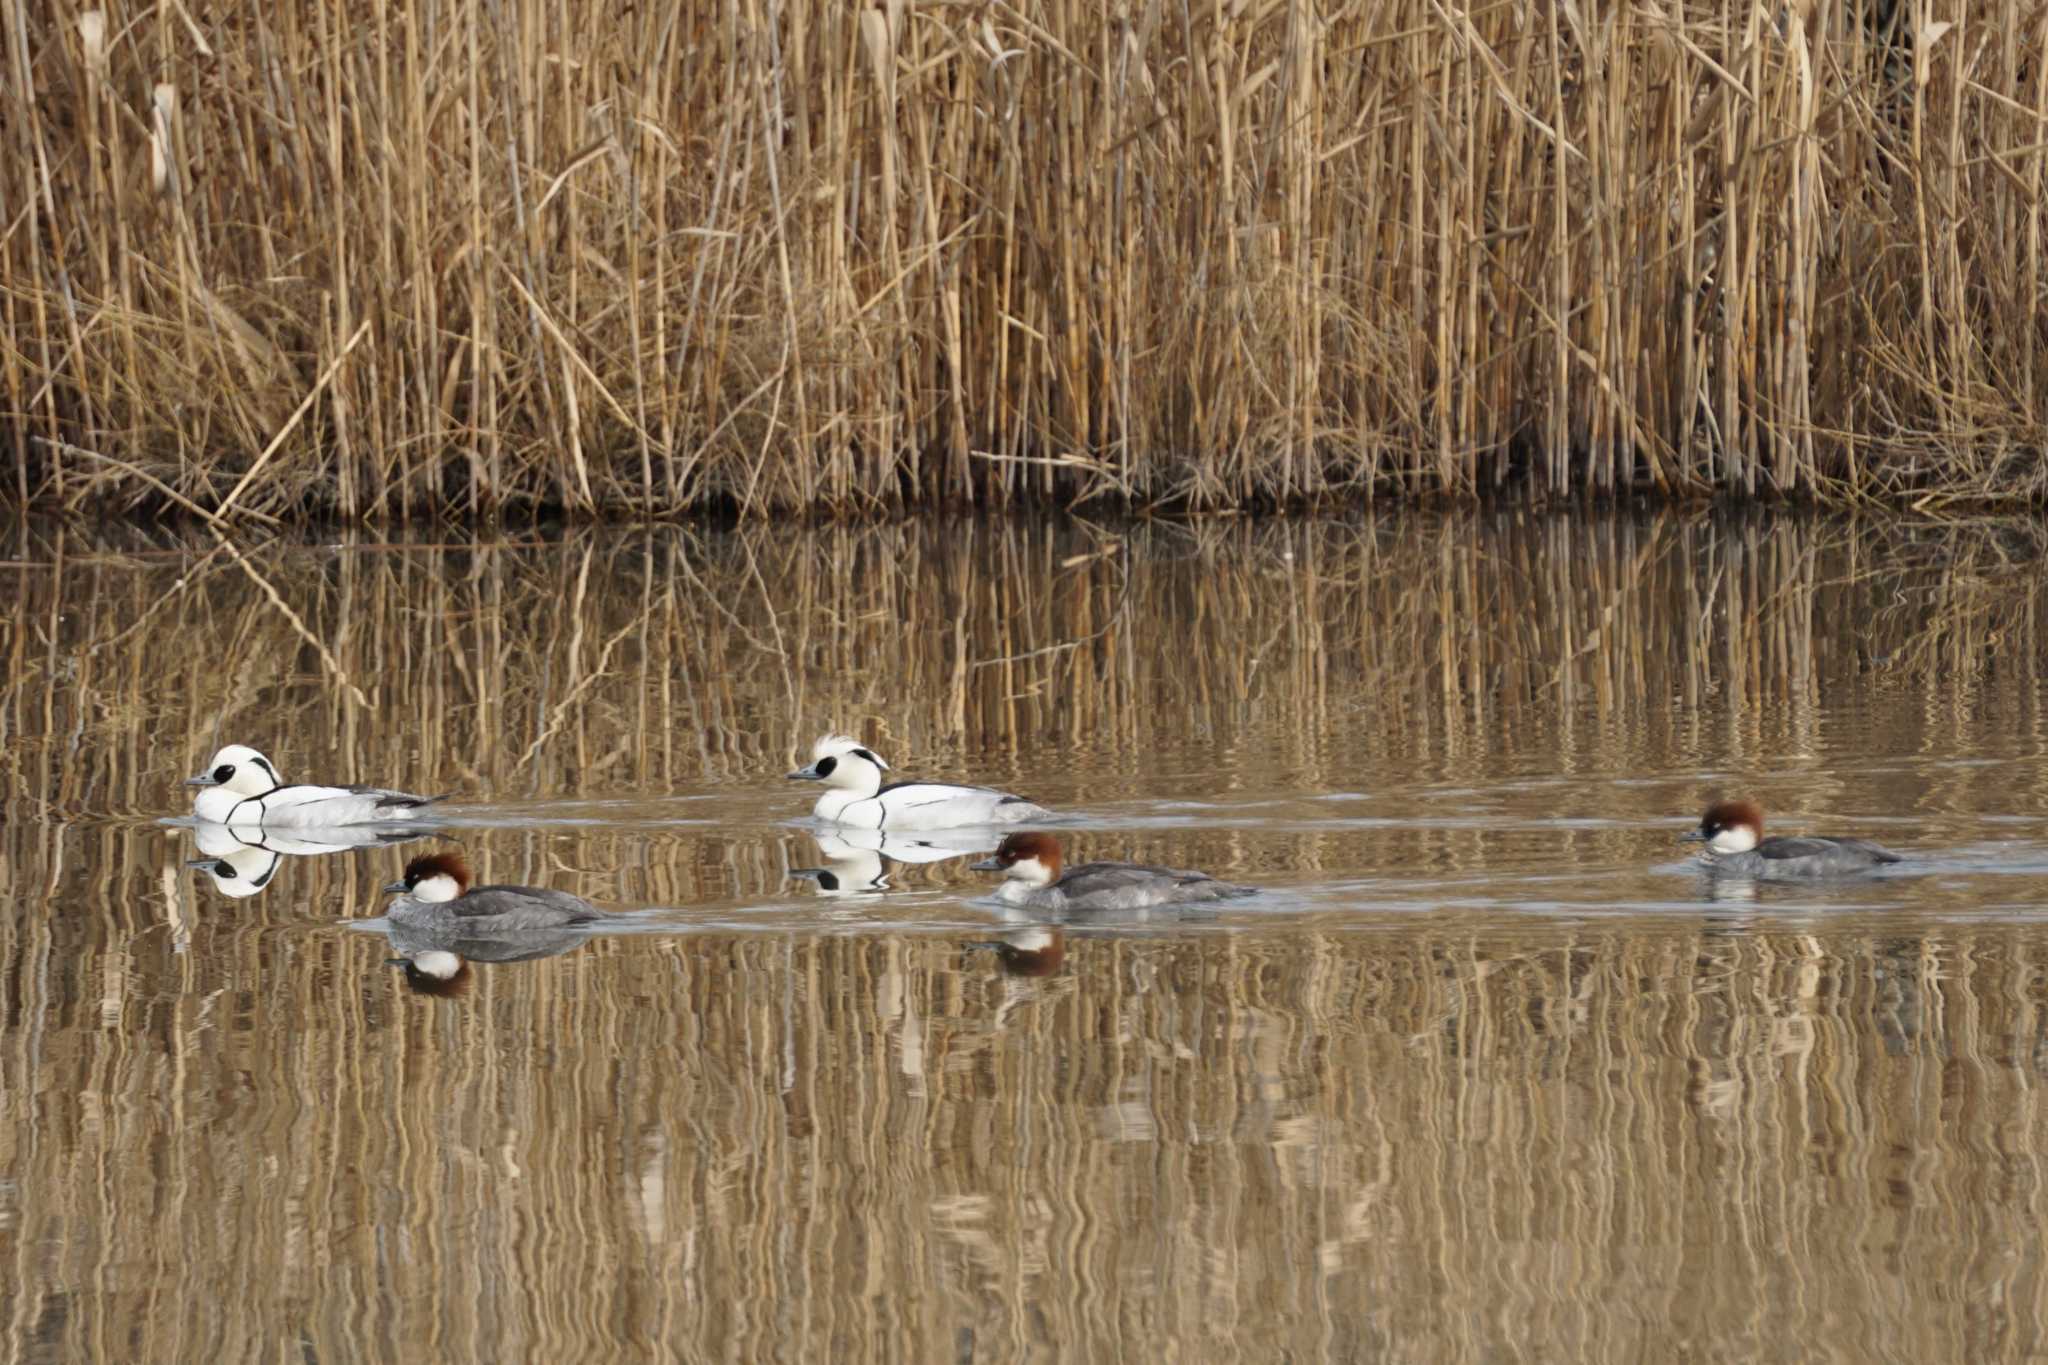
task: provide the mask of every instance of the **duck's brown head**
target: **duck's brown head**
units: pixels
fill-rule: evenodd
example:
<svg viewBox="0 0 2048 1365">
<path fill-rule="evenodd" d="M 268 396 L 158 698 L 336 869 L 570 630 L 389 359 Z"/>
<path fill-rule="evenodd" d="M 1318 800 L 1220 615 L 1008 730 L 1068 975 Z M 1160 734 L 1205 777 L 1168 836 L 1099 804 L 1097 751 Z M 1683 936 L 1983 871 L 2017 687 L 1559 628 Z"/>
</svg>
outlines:
<svg viewBox="0 0 2048 1365">
<path fill-rule="evenodd" d="M 1012 833 L 1005 837 L 993 855 L 970 865 L 972 870 L 1001 871 L 1010 879 L 1043 886 L 1057 880 L 1063 867 L 1060 843 L 1053 835 L 1040 831 Z"/>
<path fill-rule="evenodd" d="M 1683 836 L 1684 841 L 1706 843 L 1710 854 L 1730 854 L 1751 851 L 1761 841 L 1763 826 L 1763 811 L 1753 800 L 1717 800 L 1705 811 L 1697 828 Z"/>
<path fill-rule="evenodd" d="M 407 865 L 402 879 L 385 887 L 387 893 L 409 895 L 420 901 L 433 902 L 451 901 L 466 893 L 473 881 L 469 866 L 459 853 L 443 851 L 414 858 Z"/>
</svg>

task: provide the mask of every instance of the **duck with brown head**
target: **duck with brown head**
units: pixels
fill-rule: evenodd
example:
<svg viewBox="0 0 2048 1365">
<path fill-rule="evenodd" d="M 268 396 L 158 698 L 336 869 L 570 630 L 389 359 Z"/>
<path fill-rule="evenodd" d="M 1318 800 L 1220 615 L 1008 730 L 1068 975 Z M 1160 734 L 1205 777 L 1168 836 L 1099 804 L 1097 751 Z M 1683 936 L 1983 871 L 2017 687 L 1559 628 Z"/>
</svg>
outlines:
<svg viewBox="0 0 2048 1365">
<path fill-rule="evenodd" d="M 1059 840 L 1048 832 L 1034 831 L 1008 834 L 993 856 L 970 865 L 975 870 L 1004 872 L 1005 879 L 993 894 L 1004 903 L 1071 919 L 1165 906 L 1202 904 L 1257 894 L 1257 888 L 1221 881 L 1207 873 L 1123 862 L 1095 862 L 1065 869 Z"/>
<path fill-rule="evenodd" d="M 1705 844 L 1698 862 L 1708 872 L 1752 879 L 1812 879 L 1859 874 L 1902 861 L 1901 856 L 1871 841 L 1815 836 L 1778 836 L 1763 838 L 1763 811 L 1753 800 L 1718 800 L 1708 807 L 1697 827 L 1682 836 L 1683 841 Z"/>
<path fill-rule="evenodd" d="M 603 912 L 579 897 L 561 891 L 510 885 L 471 886 L 472 873 L 460 853 L 441 852 L 417 857 L 407 864 L 403 879 L 384 888 L 398 897 L 386 908 L 386 917 L 393 925 L 478 938 L 528 934 L 596 923 L 604 918 Z"/>
</svg>

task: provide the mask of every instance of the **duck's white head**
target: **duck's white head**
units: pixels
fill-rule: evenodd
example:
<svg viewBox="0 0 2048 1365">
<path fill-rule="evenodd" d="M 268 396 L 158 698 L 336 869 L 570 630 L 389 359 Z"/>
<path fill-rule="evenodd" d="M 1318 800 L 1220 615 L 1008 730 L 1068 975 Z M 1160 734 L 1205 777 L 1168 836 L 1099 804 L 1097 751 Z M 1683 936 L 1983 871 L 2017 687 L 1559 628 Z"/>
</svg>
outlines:
<svg viewBox="0 0 2048 1365">
<path fill-rule="evenodd" d="M 420 902 L 441 903 L 452 901 L 465 894 L 472 882 L 472 875 L 464 859 L 457 853 L 443 852 L 413 858 L 407 865 L 403 878 L 385 887 L 387 893 L 407 895 Z"/>
<path fill-rule="evenodd" d="M 970 865 L 972 870 L 1003 871 L 1007 878 L 1036 888 L 1048 885 L 1059 877 L 1062 866 L 1062 853 L 1057 839 L 1051 834 L 1033 831 L 1014 833 L 1005 837 L 993 856 Z"/>
<path fill-rule="evenodd" d="M 850 736 L 834 734 L 821 737 L 813 747 L 813 764 L 787 774 L 787 779 L 819 781 L 830 787 L 869 796 L 879 790 L 889 765 L 880 757 Z"/>
<path fill-rule="evenodd" d="M 186 780 L 186 786 L 219 787 L 244 798 L 261 796 L 282 785 L 281 779 L 265 756 L 251 747 L 237 744 L 224 747 L 216 753 L 204 772 Z"/>
<path fill-rule="evenodd" d="M 1748 852 L 1756 848 L 1762 837 L 1763 814 L 1756 802 L 1745 800 L 1716 801 L 1704 814 L 1698 827 L 1681 837 L 1685 842 L 1705 842 L 1708 856 L 1721 856 Z"/>
</svg>

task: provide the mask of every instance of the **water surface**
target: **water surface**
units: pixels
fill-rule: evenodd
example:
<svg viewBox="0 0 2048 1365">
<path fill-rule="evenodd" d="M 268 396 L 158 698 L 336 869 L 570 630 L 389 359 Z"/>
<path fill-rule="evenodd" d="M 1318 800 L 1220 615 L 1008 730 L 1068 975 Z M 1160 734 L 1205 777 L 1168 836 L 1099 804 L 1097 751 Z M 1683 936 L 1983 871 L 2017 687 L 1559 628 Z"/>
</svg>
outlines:
<svg viewBox="0 0 2048 1365">
<path fill-rule="evenodd" d="M 2042 528 L 2026 524 L 1501 513 L 1345 522 L 1028 526 L 966 520 L 861 528 L 538 532 L 502 540 L 236 540 L 116 528 L 18 531 L 0 567 L 0 893 L 0 1327 L 10 1359 L 1398 1359 L 1996 1359 L 2042 1351 L 2048 856 Z M 1058 808 L 1074 857 L 1140 857 L 1257 882 L 1266 894 L 1201 920 L 1066 931 L 1056 954 L 1020 957 L 966 858 L 882 864 L 888 895 L 826 895 L 791 869 L 878 870 L 802 823 L 815 789 L 782 780 L 823 730 L 852 730 L 907 772 L 992 782 Z M 387 781 L 452 796 L 442 832 L 419 842 L 275 859 L 232 895 L 200 868 L 181 780 L 230 740 L 262 747 L 290 778 Z M 627 914 L 614 931 L 529 961 L 476 964 L 458 991 L 422 994 L 394 967 L 378 890 L 414 851 L 457 845 L 486 879 L 565 887 Z M 1720 792 L 1758 795 L 1780 829 L 1874 836 L 1914 855 L 1901 873 L 1828 888 L 1713 884 L 1683 864 L 1675 836 Z"/>
</svg>

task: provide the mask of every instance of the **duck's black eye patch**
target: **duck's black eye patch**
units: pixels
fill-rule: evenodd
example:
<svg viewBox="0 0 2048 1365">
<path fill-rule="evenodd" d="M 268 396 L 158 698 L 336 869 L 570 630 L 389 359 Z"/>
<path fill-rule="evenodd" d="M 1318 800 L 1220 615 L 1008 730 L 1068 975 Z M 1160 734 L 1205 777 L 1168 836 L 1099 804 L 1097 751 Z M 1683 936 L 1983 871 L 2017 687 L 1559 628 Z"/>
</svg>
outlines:
<svg viewBox="0 0 2048 1365">
<path fill-rule="evenodd" d="M 828 757 L 819 761 L 816 765 L 815 771 L 820 778 L 827 777 L 837 768 L 837 757 Z"/>
<path fill-rule="evenodd" d="M 879 761 L 873 753 L 863 748 L 858 748 L 851 752 L 857 756 L 867 761 L 879 763 Z"/>
<path fill-rule="evenodd" d="M 230 780 L 236 771 L 235 765 L 230 764 L 224 764 L 215 769 L 213 774 L 214 782 L 224 784 Z"/>
<path fill-rule="evenodd" d="M 837 891 L 840 887 L 839 879 L 834 873 L 820 871 L 817 875 L 817 883 L 823 891 Z"/>
</svg>

